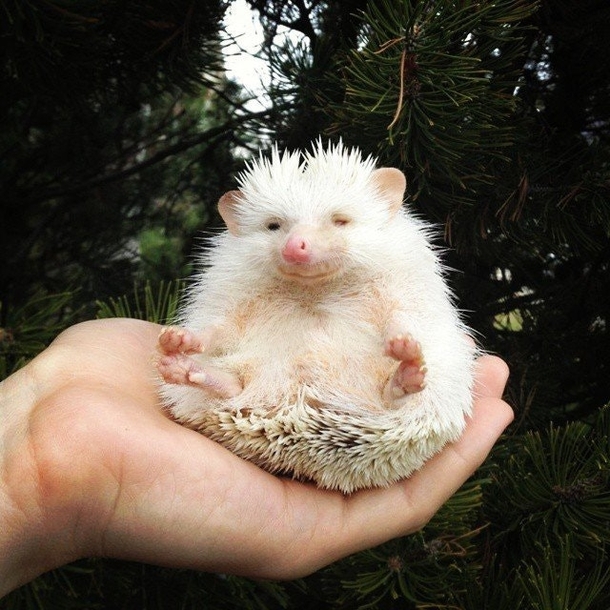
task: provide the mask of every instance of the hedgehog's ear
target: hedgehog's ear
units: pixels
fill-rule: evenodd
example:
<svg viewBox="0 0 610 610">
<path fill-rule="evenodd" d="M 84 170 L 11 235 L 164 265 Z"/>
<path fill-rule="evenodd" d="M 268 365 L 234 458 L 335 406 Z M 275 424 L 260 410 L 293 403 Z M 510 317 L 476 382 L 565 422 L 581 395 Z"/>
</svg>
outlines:
<svg viewBox="0 0 610 610">
<path fill-rule="evenodd" d="M 395 168 L 380 168 L 373 171 L 372 176 L 373 181 L 379 191 L 390 204 L 390 211 L 395 214 L 402 206 L 406 185 L 406 179 L 404 174 L 399 170 Z"/>
<path fill-rule="evenodd" d="M 218 210 L 226 225 L 230 233 L 234 235 L 239 235 L 239 225 L 237 219 L 236 209 L 242 204 L 241 193 L 239 190 L 231 190 L 224 194 L 220 199 L 218 203 Z"/>
</svg>

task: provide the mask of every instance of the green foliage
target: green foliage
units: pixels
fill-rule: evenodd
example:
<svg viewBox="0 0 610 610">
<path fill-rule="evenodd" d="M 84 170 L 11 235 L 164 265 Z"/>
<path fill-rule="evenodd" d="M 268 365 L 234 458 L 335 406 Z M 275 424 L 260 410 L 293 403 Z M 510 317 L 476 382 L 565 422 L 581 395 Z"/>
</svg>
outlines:
<svg viewBox="0 0 610 610">
<path fill-rule="evenodd" d="M 135 286 L 132 294 L 116 298 L 111 298 L 106 302 L 97 301 L 98 309 L 97 318 L 127 317 L 140 319 L 161 324 L 169 323 L 174 319 L 179 299 L 184 287 L 182 282 L 177 281 L 168 283 L 161 282 L 153 288 L 149 281 L 143 287 Z"/>
<path fill-rule="evenodd" d="M 181 252 L 182 248 L 181 240 L 179 236 L 168 236 L 162 228 L 158 227 L 151 227 L 142 231 L 139 236 L 139 248 L 142 265 L 147 268 L 143 274 L 148 277 L 161 271 L 160 275 L 165 276 L 165 271 L 170 270 L 176 270 L 175 277 L 183 277 L 189 275 L 189 268 L 184 264 Z"/>
<path fill-rule="evenodd" d="M 145 83 L 150 90 L 161 90 L 174 85 L 184 86 L 201 81 L 201 67 L 221 69 L 218 60 L 218 24 L 224 12 L 223 2 L 201 2 L 196 6 L 184 0 L 168 2 L 121 2 L 114 0 L 94 4 L 83 0 L 58 0 L 42 3 L 5 0 L 0 6 L 2 29 L 2 53 L 8 58 L 0 73 L 2 90 L 11 92 L 3 100 L 10 103 L 25 93 L 38 92 L 50 98 L 60 97 L 76 104 L 89 98 L 107 94 L 109 84 L 116 93 L 129 95 L 130 84 Z M 216 66 L 208 65 L 215 60 Z"/>
<path fill-rule="evenodd" d="M 373 549 L 362 552 L 332 566 L 326 571 L 324 586 L 326 598 L 331 607 L 352 608 L 390 608 L 395 606 L 402 608 L 437 607 L 450 607 L 457 594 L 462 592 L 478 578 L 482 567 L 478 546 L 484 526 L 479 523 L 479 511 L 482 500 L 482 486 L 486 481 L 474 479 L 463 486 L 432 519 L 422 531 L 408 537 L 397 539 Z"/>
<path fill-rule="evenodd" d="M 600 610 L 608 607 L 610 597 L 606 591 L 610 582 L 610 570 L 607 559 L 602 551 L 597 553 L 585 570 L 577 566 L 582 563 L 572 549 L 570 537 L 565 537 L 554 547 L 540 544 L 533 558 L 526 560 L 517 577 L 517 586 L 523 590 L 525 601 L 521 607 L 530 610 Z"/>
<path fill-rule="evenodd" d="M 74 295 L 70 293 L 56 294 L 52 295 L 39 293 L 22 306 L 14 308 L 6 307 L 0 302 L 0 380 L 5 378 L 34 357 L 48 345 L 57 335 L 61 331 L 77 318 L 78 311 L 74 309 Z"/>
<path fill-rule="evenodd" d="M 346 98 L 333 109 L 337 116 L 337 130 L 359 131 L 359 139 L 378 142 L 377 148 L 388 161 L 412 168 L 413 194 L 429 189 L 428 180 L 439 187 L 476 188 L 477 183 L 489 183 L 494 180 L 488 169 L 491 157 L 505 158 L 505 149 L 514 142 L 516 130 L 514 119 L 517 102 L 514 92 L 519 76 L 519 59 L 523 60 L 525 53 L 523 20 L 532 12 L 534 5 L 522 2 L 405 2 L 401 0 L 386 0 L 370 4 L 362 18 L 365 25 L 359 47 L 350 54 L 343 78 L 346 82 Z"/>
<path fill-rule="evenodd" d="M 99 559 L 91 559 L 78 562 L 46 574 L 0 601 L 1 610 L 211 610 L 223 608 L 237 610 L 262 610 L 266 608 L 288 608 L 288 589 L 298 590 L 297 584 L 282 585 L 265 582 L 258 582 L 229 576 L 168 569 L 134 563 Z"/>
<path fill-rule="evenodd" d="M 265 126 L 270 129 L 274 140 L 281 146 L 291 149 L 304 147 L 329 129 L 330 123 L 328 108 L 329 100 L 341 104 L 345 85 L 333 77 L 343 70 L 343 57 L 346 49 L 355 45 L 361 25 L 356 13 L 367 5 L 367 0 L 355 0 L 348 3 L 335 0 L 327 2 L 286 2 L 282 0 L 248 0 L 249 4 L 258 11 L 265 36 L 262 50 L 268 62 L 271 77 L 268 91 L 271 104 L 270 120 Z M 287 28 L 290 36 L 283 35 Z"/>
<path fill-rule="evenodd" d="M 601 433 L 589 424 L 578 421 L 561 427 L 551 426 L 545 433 L 529 432 L 521 439 L 513 441 L 511 454 L 497 474 L 489 517 L 494 526 L 499 545 L 508 553 L 514 553 L 523 557 L 536 556 L 536 547 L 541 541 L 558 542 L 568 536 L 575 550 L 585 555 L 610 542 L 610 471 L 607 452 L 610 432 L 607 428 Z M 607 413 L 602 418 L 607 422 Z"/>
<path fill-rule="evenodd" d="M 226 5 L 220 0 L 210 0 L 194 3 L 178 0 L 171 2 L 91 2 L 1 3 L 0 52 L 2 59 L 0 113 L 0 249 L 0 301 L 20 305 L 37 290 L 57 293 L 79 285 L 83 301 L 125 293 L 136 276 L 165 281 L 183 275 L 195 232 L 216 216 L 212 209 L 235 169 L 231 149 L 249 140 L 241 126 L 248 121 L 236 114 L 243 100 L 240 90 L 222 75 L 220 23 Z M 150 232 L 159 236 L 158 246 L 171 249 L 164 257 L 150 251 Z"/>
<path fill-rule="evenodd" d="M 85 299 L 125 293 L 136 273 L 155 280 L 182 277 L 186 271 L 184 261 L 191 249 L 194 233 L 213 217 L 211 210 L 225 188 L 234 167 L 229 154 L 229 141 L 238 134 L 218 125 L 227 120 L 220 115 L 207 117 L 204 105 L 190 102 L 184 95 L 164 94 L 151 99 L 148 105 L 127 108 L 112 100 L 106 105 L 96 104 L 76 115 L 63 111 L 48 128 L 28 122 L 20 115 L 15 116 L 0 138 L 3 147 L 15 149 L 10 160 L 0 173 L 0 189 L 4 190 L 3 206 L 0 212 L 0 251 L 6 263 L 0 273 L 0 293 L 5 301 L 18 303 L 38 285 L 51 292 L 66 290 L 75 284 L 80 286 Z M 159 237 L 157 247 L 166 253 L 152 252 L 146 238 L 153 233 Z"/>
</svg>

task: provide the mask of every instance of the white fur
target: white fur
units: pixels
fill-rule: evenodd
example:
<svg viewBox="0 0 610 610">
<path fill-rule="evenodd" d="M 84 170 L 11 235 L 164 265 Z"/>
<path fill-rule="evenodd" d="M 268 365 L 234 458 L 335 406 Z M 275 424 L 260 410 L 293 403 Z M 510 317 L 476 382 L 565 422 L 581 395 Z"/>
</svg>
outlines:
<svg viewBox="0 0 610 610">
<path fill-rule="evenodd" d="M 190 291 L 177 323 L 196 331 L 213 324 L 222 326 L 221 345 L 201 359 L 245 378 L 244 392 L 231 399 L 217 399 L 194 387 L 164 385 L 163 393 L 175 418 L 220 442 L 239 455 L 271 471 L 314 480 L 321 486 L 350 492 L 363 487 L 386 485 L 411 474 L 445 444 L 459 438 L 471 408 L 472 370 L 475 350 L 465 338 L 465 330 L 446 286 L 438 257 L 429 242 L 430 228 L 403 209 L 394 213 L 385 193 L 376 185 L 374 161 L 340 145 L 326 148 L 321 144 L 309 155 L 273 153 L 269 160 L 259 159 L 240 178 L 241 203 L 236 209 L 239 233 L 218 235 L 202 257 L 202 271 Z M 276 272 L 282 244 L 294 226 L 310 232 L 323 255 L 339 263 L 341 271 L 332 281 L 307 286 L 287 280 Z M 425 389 L 389 404 L 382 397 L 381 389 L 399 363 L 384 355 L 384 339 L 398 331 L 410 334 L 420 342 L 427 369 Z M 333 226 L 335 215 L 351 219 L 347 226 Z M 278 231 L 267 230 L 270 219 L 282 223 Z"/>
</svg>

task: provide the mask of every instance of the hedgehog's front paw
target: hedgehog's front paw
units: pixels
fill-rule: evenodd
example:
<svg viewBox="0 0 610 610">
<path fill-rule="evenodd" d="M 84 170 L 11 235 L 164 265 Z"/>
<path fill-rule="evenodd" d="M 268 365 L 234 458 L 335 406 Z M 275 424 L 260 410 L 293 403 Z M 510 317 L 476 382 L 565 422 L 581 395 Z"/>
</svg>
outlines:
<svg viewBox="0 0 610 610">
<path fill-rule="evenodd" d="M 205 347 L 200 336 L 188 329 L 176 326 L 170 326 L 163 328 L 158 339 L 159 347 L 162 353 L 169 355 L 181 353 L 196 353 L 203 352 Z"/>
<path fill-rule="evenodd" d="M 401 398 L 405 395 L 418 392 L 424 389 L 427 370 L 425 366 L 421 346 L 414 338 L 407 334 L 393 336 L 385 342 L 385 351 L 386 355 L 400 361 L 397 369 L 386 385 L 383 396 L 388 400 L 395 400 Z"/>
</svg>

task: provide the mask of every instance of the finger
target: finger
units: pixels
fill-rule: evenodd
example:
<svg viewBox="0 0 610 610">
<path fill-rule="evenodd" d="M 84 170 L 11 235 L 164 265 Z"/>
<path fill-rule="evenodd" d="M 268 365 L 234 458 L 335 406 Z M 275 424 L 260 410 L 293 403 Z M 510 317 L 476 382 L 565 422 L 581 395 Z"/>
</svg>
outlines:
<svg viewBox="0 0 610 610">
<path fill-rule="evenodd" d="M 369 539 L 361 541 L 366 545 L 374 545 L 389 539 L 410 533 L 422 527 L 442 505 L 466 481 L 485 459 L 500 435 L 513 418 L 513 412 L 507 404 L 496 399 L 477 404 L 464 433 L 459 441 L 450 445 L 426 463 L 424 467 L 407 480 L 388 489 L 368 492 L 353 497 L 352 522 L 347 526 L 353 530 L 350 535 L 355 536 L 358 532 L 367 531 Z M 370 526 L 374 523 L 378 524 L 376 528 Z"/>
<path fill-rule="evenodd" d="M 377 492 L 369 492 L 374 502 L 384 501 L 394 518 L 385 521 L 388 530 L 393 528 L 395 536 L 412 528 L 417 529 L 417 524 L 423 525 L 484 461 L 494 444 L 515 416 L 510 406 L 501 399 L 509 372 L 506 363 L 496 356 L 483 356 L 477 360 L 473 413 L 468 419 L 466 428 L 461 438 L 431 459 L 407 481 L 386 491 L 387 496 L 376 497 Z M 396 506 L 402 506 L 405 512 L 401 515 L 398 511 L 391 511 L 393 496 L 396 500 Z M 363 503 L 369 502 L 369 496 L 364 495 Z"/>
<path fill-rule="evenodd" d="M 475 398 L 483 396 L 487 396 L 500 398 L 504 391 L 505 386 L 509 376 L 509 369 L 507 364 L 500 357 L 489 355 L 484 355 L 477 359 L 475 366 L 475 384 L 473 392 Z"/>
</svg>

